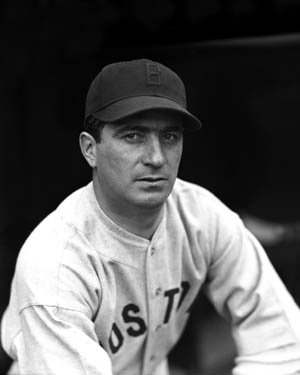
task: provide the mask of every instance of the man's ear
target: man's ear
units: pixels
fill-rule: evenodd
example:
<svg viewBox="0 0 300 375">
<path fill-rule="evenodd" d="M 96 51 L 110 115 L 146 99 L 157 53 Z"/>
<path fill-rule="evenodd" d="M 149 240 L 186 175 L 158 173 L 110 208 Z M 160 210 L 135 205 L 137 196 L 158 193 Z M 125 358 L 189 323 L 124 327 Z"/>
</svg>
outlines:
<svg viewBox="0 0 300 375">
<path fill-rule="evenodd" d="M 79 137 L 80 148 L 82 153 L 84 157 L 88 163 L 92 168 L 96 167 L 96 142 L 93 136 L 90 134 L 86 132 L 81 132 L 80 136 Z"/>
</svg>

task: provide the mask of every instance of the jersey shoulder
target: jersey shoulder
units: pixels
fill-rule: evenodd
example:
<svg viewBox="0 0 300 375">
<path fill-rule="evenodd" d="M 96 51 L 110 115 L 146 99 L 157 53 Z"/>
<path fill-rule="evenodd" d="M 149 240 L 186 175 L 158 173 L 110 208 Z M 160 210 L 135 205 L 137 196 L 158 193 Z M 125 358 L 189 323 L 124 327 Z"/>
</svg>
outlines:
<svg viewBox="0 0 300 375">
<path fill-rule="evenodd" d="M 192 183 L 177 179 L 171 198 L 170 204 L 174 207 L 173 212 L 177 211 L 181 221 L 183 223 L 187 233 L 191 233 L 190 236 L 195 236 L 195 233 L 202 238 L 206 245 L 202 247 L 205 256 L 209 264 L 213 258 L 218 258 L 229 244 L 244 233 L 244 227 L 238 214 L 233 211 L 228 207 L 210 191 L 202 187 Z"/>
<path fill-rule="evenodd" d="M 95 297 L 88 294 L 90 290 L 99 289 L 99 282 L 95 271 L 99 265 L 97 261 L 97 254 L 80 228 L 77 212 L 84 206 L 84 188 L 75 192 L 68 197 L 34 229 L 25 242 L 20 251 L 17 261 L 13 285 L 18 295 L 19 306 L 20 310 L 31 305 L 45 305 L 63 307 L 81 311 L 87 308 L 81 301 L 89 301 Z"/>
<path fill-rule="evenodd" d="M 191 225 L 196 229 L 201 231 L 204 236 L 209 236 L 208 241 L 213 239 L 220 231 L 224 232 L 233 233 L 240 224 L 240 219 L 237 213 L 233 211 L 217 197 L 213 193 L 201 186 L 185 181 L 181 179 L 177 179 L 175 183 L 173 191 L 170 198 L 170 205 L 174 207 L 173 212 L 177 211 L 181 218 L 186 224 L 186 226 Z"/>
<path fill-rule="evenodd" d="M 196 208 L 199 208 L 199 205 L 203 207 L 206 206 L 211 208 L 211 209 L 228 211 L 232 212 L 230 208 L 225 205 L 220 199 L 207 189 L 201 186 L 194 183 L 190 182 L 177 178 L 174 187 L 171 198 L 179 202 L 182 201 L 186 204 L 195 205 Z"/>
</svg>

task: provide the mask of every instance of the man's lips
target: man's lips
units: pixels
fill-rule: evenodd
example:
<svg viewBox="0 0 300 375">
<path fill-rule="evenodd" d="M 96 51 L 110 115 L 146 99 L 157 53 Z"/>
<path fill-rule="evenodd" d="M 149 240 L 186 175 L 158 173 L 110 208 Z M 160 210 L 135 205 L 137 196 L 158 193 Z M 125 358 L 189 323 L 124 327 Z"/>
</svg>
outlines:
<svg viewBox="0 0 300 375">
<path fill-rule="evenodd" d="M 166 188 L 168 184 L 168 180 L 166 177 L 160 176 L 142 176 L 137 179 L 136 182 L 141 189 L 150 192 L 158 191 L 162 191 Z"/>
<path fill-rule="evenodd" d="M 141 181 L 154 182 L 168 180 L 164 177 L 160 176 L 143 176 L 145 177 L 141 177 L 137 179 L 137 181 Z"/>
</svg>

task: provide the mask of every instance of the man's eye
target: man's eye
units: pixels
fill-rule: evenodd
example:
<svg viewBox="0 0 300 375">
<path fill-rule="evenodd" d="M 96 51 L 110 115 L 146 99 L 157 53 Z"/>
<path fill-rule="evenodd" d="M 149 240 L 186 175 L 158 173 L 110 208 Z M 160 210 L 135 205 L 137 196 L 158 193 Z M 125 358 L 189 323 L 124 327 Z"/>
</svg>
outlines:
<svg viewBox="0 0 300 375">
<path fill-rule="evenodd" d="M 176 143 L 180 138 L 179 134 L 175 133 L 167 133 L 163 135 L 163 138 L 164 142 L 171 143 Z"/>
<path fill-rule="evenodd" d="M 140 133 L 134 132 L 130 132 L 132 133 L 126 133 L 124 137 L 126 141 L 131 142 L 138 142 L 142 140 L 142 135 Z"/>
</svg>

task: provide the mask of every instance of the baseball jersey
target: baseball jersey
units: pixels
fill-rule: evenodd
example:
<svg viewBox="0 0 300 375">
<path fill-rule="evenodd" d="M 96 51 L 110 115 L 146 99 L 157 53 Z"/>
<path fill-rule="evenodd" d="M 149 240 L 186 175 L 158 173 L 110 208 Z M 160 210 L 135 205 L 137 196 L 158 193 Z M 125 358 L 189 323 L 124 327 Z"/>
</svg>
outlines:
<svg viewBox="0 0 300 375">
<path fill-rule="evenodd" d="M 299 309 L 274 270 L 260 244 L 244 226 L 240 218 L 213 195 L 202 187 L 177 179 L 172 192 L 164 205 L 162 218 L 151 240 L 139 237 L 121 228 L 102 211 L 95 196 L 92 182 L 67 197 L 58 208 L 43 220 L 27 239 L 19 254 L 12 284 L 10 301 L 2 320 L 2 342 L 6 351 L 14 360 L 9 374 L 44 375 L 83 375 L 167 375 L 167 355 L 180 336 L 189 317 L 191 307 L 200 289 L 204 288 L 217 310 L 230 320 L 238 354 L 234 374 L 279 375 L 300 373 L 300 314 Z"/>
</svg>

